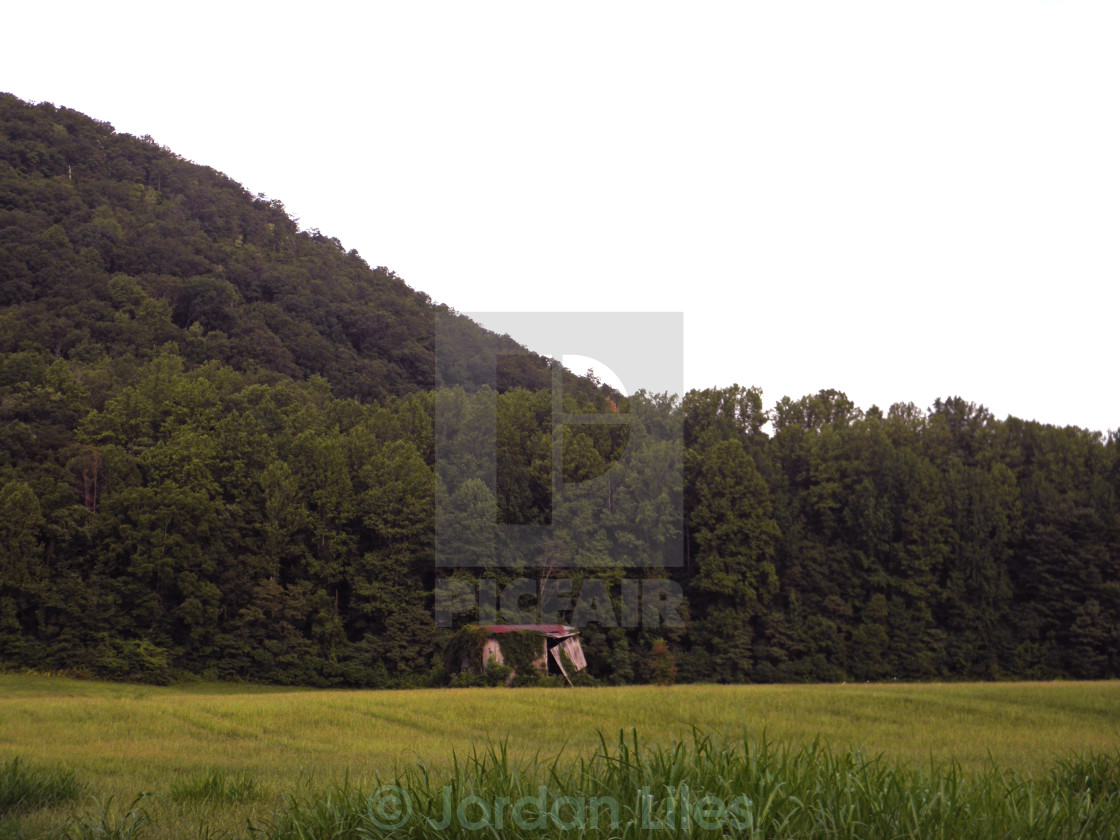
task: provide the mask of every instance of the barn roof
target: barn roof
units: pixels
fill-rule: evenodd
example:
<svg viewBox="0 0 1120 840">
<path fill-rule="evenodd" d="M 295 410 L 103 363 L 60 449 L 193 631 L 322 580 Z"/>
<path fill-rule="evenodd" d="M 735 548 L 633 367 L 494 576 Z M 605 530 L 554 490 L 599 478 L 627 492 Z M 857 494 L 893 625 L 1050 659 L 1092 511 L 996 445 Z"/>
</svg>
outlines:
<svg viewBox="0 0 1120 840">
<path fill-rule="evenodd" d="M 492 634 L 520 631 L 528 631 L 537 632 L 555 638 L 565 637 L 579 634 L 577 629 L 566 625 L 550 624 L 513 624 L 511 625 L 482 625 L 480 628 Z"/>
</svg>

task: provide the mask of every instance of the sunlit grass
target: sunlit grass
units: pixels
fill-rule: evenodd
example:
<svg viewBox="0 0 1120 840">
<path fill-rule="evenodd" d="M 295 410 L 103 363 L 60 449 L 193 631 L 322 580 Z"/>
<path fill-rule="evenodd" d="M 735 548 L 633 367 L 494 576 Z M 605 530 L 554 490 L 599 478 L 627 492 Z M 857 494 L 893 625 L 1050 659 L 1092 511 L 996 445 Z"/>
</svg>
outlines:
<svg viewBox="0 0 1120 840">
<path fill-rule="evenodd" d="M 121 777 L 142 783 L 218 768 L 286 784 L 308 776 L 370 778 L 412 763 L 418 755 L 436 764 L 470 748 L 481 735 L 508 740 L 513 753 L 582 752 L 597 745 L 597 732 L 638 727 L 650 741 L 665 741 L 689 734 L 692 728 L 730 734 L 757 733 L 796 743 L 821 738 L 837 746 L 859 746 L 871 753 L 902 760 L 955 759 L 967 769 L 981 766 L 990 757 L 1007 767 L 1028 771 L 1044 768 L 1063 753 L 1105 750 L 1120 745 L 1120 683 L 1048 683 L 633 687 L 574 690 L 494 689 L 396 691 L 313 691 L 207 684 L 172 687 L 143 687 L 0 674 L 0 759 L 18 756 L 77 769 L 94 776 Z"/>
<path fill-rule="evenodd" d="M 365 789 L 422 762 L 435 774 L 451 769 L 453 755 L 465 756 L 482 741 L 503 742 L 513 760 L 561 756 L 566 760 L 591 754 L 599 744 L 599 734 L 635 729 L 650 746 L 691 738 L 693 729 L 734 740 L 765 738 L 794 746 L 818 742 L 841 753 L 851 747 L 902 767 L 929 767 L 931 762 L 956 761 L 965 775 L 995 766 L 1027 776 L 1050 773 L 1058 760 L 1114 752 L 1120 745 L 1120 683 L 1045 683 L 635 687 L 580 689 L 480 689 L 401 691 L 317 691 L 206 683 L 167 687 L 138 686 L 0 674 L 0 763 L 18 757 L 34 766 L 67 768 L 93 794 L 112 801 L 105 819 L 117 819 L 140 792 L 152 795 L 142 804 L 163 836 L 196 837 L 201 821 L 231 835 L 243 832 L 246 818 L 266 815 L 282 805 L 284 795 L 296 791 L 311 793 L 342 782 Z M 232 802 L 230 793 L 207 797 L 199 780 L 252 780 L 254 797 Z M 54 806 L 20 820 L 32 829 L 63 819 L 72 806 Z M 198 785 L 198 795 L 183 794 Z"/>
</svg>

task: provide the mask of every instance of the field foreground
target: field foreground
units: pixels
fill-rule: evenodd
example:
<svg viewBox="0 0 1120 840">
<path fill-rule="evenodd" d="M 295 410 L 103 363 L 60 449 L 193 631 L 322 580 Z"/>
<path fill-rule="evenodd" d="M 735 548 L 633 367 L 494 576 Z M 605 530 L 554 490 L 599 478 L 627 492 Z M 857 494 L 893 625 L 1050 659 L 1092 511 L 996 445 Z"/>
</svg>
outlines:
<svg viewBox="0 0 1120 840">
<path fill-rule="evenodd" d="M 1048 776 L 1059 762 L 1078 756 L 1111 756 L 1105 772 L 1111 778 L 1120 746 L 1120 683 L 1047 683 L 629 687 L 586 689 L 483 689 L 411 691 L 317 691 L 206 684 L 165 687 L 134 686 L 0 674 L 0 767 L 17 757 L 31 767 L 71 770 L 85 797 L 20 816 L 20 823 L 0 821 L 0 837 L 24 837 L 76 810 L 98 811 L 91 796 L 107 802 L 115 820 L 142 791 L 154 794 L 146 806 L 154 822 L 145 836 L 199 836 L 201 824 L 218 837 L 243 832 L 247 819 L 266 819 L 285 803 L 283 793 L 322 791 L 335 784 L 370 791 L 387 779 L 402 779 L 422 766 L 430 779 L 463 773 L 463 758 L 475 750 L 511 765 L 567 767 L 618 741 L 618 732 L 635 730 L 644 747 L 695 742 L 694 729 L 717 744 L 767 741 L 797 751 L 817 740 L 835 758 L 853 748 L 906 774 L 954 761 L 962 778 L 1009 771 L 1021 779 Z"/>
</svg>

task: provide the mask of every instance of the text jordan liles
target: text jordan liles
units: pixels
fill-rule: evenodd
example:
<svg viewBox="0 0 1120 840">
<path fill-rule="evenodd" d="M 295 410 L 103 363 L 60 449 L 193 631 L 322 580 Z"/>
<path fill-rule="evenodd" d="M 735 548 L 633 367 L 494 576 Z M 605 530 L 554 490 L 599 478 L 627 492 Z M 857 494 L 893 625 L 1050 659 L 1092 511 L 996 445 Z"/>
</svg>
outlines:
<svg viewBox="0 0 1120 840">
<path fill-rule="evenodd" d="M 548 789 L 542 785 L 536 796 L 498 797 L 488 800 L 474 794 L 455 801 L 452 787 L 444 787 L 442 793 L 442 812 L 439 818 L 429 817 L 427 821 L 432 830 L 444 830 L 454 824 L 471 831 L 501 830 L 508 825 L 523 830 L 547 830 L 551 825 L 561 830 L 608 827 L 613 830 L 637 823 L 642 830 L 687 832 L 694 827 L 703 831 L 745 830 L 753 827 L 752 801 L 744 794 L 728 800 L 710 794 L 696 797 L 685 784 L 658 797 L 640 789 L 633 807 L 622 809 L 615 798 L 608 796 L 581 796 L 565 795 L 550 797 Z"/>
</svg>

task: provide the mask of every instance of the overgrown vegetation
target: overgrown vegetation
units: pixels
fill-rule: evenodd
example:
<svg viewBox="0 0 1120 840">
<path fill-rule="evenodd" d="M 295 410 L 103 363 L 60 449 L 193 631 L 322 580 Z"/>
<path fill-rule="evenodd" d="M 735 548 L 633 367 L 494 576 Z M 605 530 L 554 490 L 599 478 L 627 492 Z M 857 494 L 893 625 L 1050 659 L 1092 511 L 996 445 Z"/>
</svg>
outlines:
<svg viewBox="0 0 1120 840">
<path fill-rule="evenodd" d="M 545 637 L 533 631 L 522 630 L 498 634 L 496 637 L 504 662 L 514 673 L 514 684 L 532 685 L 536 683 L 541 675 L 535 664 L 545 653 Z"/>
<path fill-rule="evenodd" d="M 466 687 L 507 685 L 524 686 L 543 686 L 560 685 L 559 680 L 541 672 L 536 665 L 545 653 L 545 638 L 541 633 L 530 630 L 517 630 L 494 634 L 482 626 L 466 625 L 454 633 L 445 645 L 444 664 L 448 673 L 452 675 L 451 687 Z M 503 660 L 492 659 L 483 664 L 483 651 L 487 641 L 492 638 L 497 642 Z M 570 661 L 566 661 L 566 665 L 574 675 L 575 669 Z"/>
<path fill-rule="evenodd" d="M 451 635 L 445 644 L 443 658 L 446 671 L 450 674 L 456 674 L 463 670 L 478 672 L 483 671 L 483 649 L 490 635 L 485 628 L 475 625 L 465 625 Z"/>
</svg>

